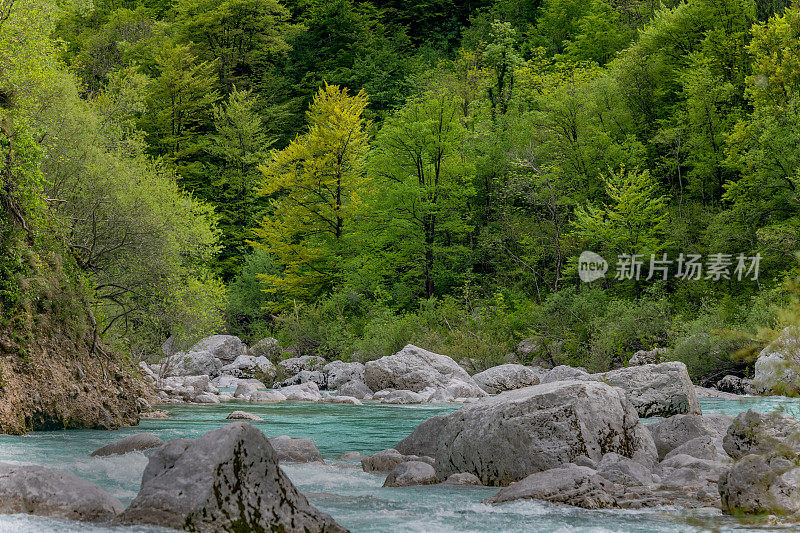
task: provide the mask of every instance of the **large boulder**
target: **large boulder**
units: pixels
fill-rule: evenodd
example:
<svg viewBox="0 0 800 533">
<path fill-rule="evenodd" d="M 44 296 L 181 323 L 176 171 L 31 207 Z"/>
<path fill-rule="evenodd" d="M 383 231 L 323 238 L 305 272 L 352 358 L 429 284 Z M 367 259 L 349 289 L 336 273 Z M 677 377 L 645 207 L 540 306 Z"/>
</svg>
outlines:
<svg viewBox="0 0 800 533">
<path fill-rule="evenodd" d="M 338 390 L 339 387 L 350 381 L 364 382 L 365 367 L 362 363 L 354 362 L 334 361 L 325 365 L 321 370 L 327 378 L 327 387 L 332 390 Z"/>
<path fill-rule="evenodd" d="M 208 375 L 213 378 L 219 375 L 223 366 L 222 361 L 215 356 L 209 351 L 204 350 L 202 351 L 193 351 L 186 353 L 175 353 L 170 361 L 169 371 L 172 376 L 189 376 Z"/>
<path fill-rule="evenodd" d="M 636 408 L 640 417 L 669 416 L 677 414 L 701 414 L 700 404 L 684 363 L 680 362 L 668 362 L 656 365 L 650 364 L 618 369 L 597 375 L 598 379 L 613 386 L 623 388 Z"/>
<path fill-rule="evenodd" d="M 275 385 L 276 388 L 280 388 L 303 384 L 303 383 L 312 382 L 316 384 L 319 389 L 327 389 L 327 377 L 323 372 L 318 370 L 313 371 L 303 370 L 293 376 Z"/>
<path fill-rule="evenodd" d="M 273 358 L 277 356 L 279 352 L 279 340 L 269 337 L 259 341 L 249 348 L 248 354 L 254 357 L 260 357 Z"/>
<path fill-rule="evenodd" d="M 466 383 L 475 384 L 467 372 L 448 356 L 433 353 L 409 344 L 392 356 L 386 356 L 376 360 L 367 362 L 365 366 L 365 382 L 373 390 L 378 391 L 389 389 L 408 390 L 414 392 L 419 392 L 428 387 L 446 387 L 454 378 Z"/>
<path fill-rule="evenodd" d="M 433 484 L 437 482 L 436 473 L 434 467 L 425 462 L 417 461 L 406 461 L 398 464 L 388 475 L 384 483 L 383 487 L 398 487 Z"/>
<path fill-rule="evenodd" d="M 668 453 L 694 439 L 703 436 L 708 436 L 714 438 L 722 438 L 726 433 L 733 419 L 729 415 L 717 414 L 709 415 L 676 415 L 645 426 L 651 433 L 659 456 L 659 461 L 663 459 Z"/>
<path fill-rule="evenodd" d="M 485 503 L 497 504 L 522 499 L 534 499 L 565 504 L 591 509 L 617 507 L 616 499 L 612 495 L 613 485 L 590 468 L 569 463 L 556 468 L 531 474 L 520 481 L 513 483 L 502 489 L 494 496 Z"/>
<path fill-rule="evenodd" d="M 651 470 L 647 467 L 638 462 L 614 452 L 610 452 L 603 456 L 597 468 L 598 473 L 606 479 L 620 485 L 627 486 L 644 486 L 651 485 L 653 481 Z"/>
<path fill-rule="evenodd" d="M 283 388 L 281 388 L 279 392 L 288 400 L 303 401 L 310 401 L 314 402 L 323 400 L 317 384 L 312 381 L 309 381 L 299 385 L 294 385 Z"/>
<path fill-rule="evenodd" d="M 739 395 L 752 394 L 756 391 L 753 386 L 753 380 L 731 375 L 726 375 L 716 383 L 716 388 L 720 391 Z"/>
<path fill-rule="evenodd" d="M 751 454 L 773 453 L 782 455 L 786 457 L 794 457 L 800 455 L 800 420 L 793 417 L 773 412 L 768 414 L 764 414 L 751 410 L 738 415 L 729 426 L 723 440 L 723 446 L 728 455 L 735 459 Z"/>
<path fill-rule="evenodd" d="M 706 489 L 714 493 L 719 492 L 716 485 L 721 474 L 729 468 L 731 462 L 722 462 L 714 460 L 703 459 L 684 454 L 675 454 L 667 458 L 658 465 L 658 471 L 661 477 L 661 488 L 676 490 L 683 492 L 700 489 Z"/>
<path fill-rule="evenodd" d="M 141 523 L 192 531 L 213 532 L 247 531 L 322 532 L 346 532 L 329 516 L 310 505 L 279 467 L 275 452 L 266 437 L 254 427 L 244 422 L 234 422 L 194 440 L 184 439 L 171 440 L 153 453 L 143 475 L 140 492 L 118 519 L 122 523 Z"/>
<path fill-rule="evenodd" d="M 113 518 L 123 511 L 124 507 L 120 501 L 106 493 L 96 485 L 73 474 L 38 466 L 23 466 L 0 463 L 0 514 L 30 514 L 62 519 L 84 521 L 105 521 Z"/>
<path fill-rule="evenodd" d="M 194 352 L 208 351 L 215 357 L 227 363 L 232 362 L 239 356 L 247 354 L 247 346 L 238 337 L 229 335 L 214 335 L 205 338 L 194 345 L 189 351 Z"/>
<path fill-rule="evenodd" d="M 280 436 L 269 439 L 279 461 L 284 462 L 296 462 L 300 463 L 317 462 L 324 462 L 322 455 L 313 441 L 309 438 L 295 438 L 287 436 Z"/>
<path fill-rule="evenodd" d="M 753 514 L 769 514 L 786 515 L 800 512 L 800 469 L 795 462 L 782 457 L 753 454 L 742 457 L 729 470 L 721 474 L 719 481 L 719 490 L 723 511 L 732 514 L 746 513 Z"/>
<path fill-rule="evenodd" d="M 96 450 L 89 455 L 94 456 L 105 456 L 129 453 L 135 451 L 141 451 L 158 447 L 164 444 L 162 440 L 151 433 L 140 433 L 131 435 Z"/>
<path fill-rule="evenodd" d="M 797 394 L 800 390 L 800 377 L 797 370 L 800 359 L 800 329 L 796 326 L 791 326 L 784 329 L 777 339 L 764 348 L 760 353 L 755 365 L 755 373 L 753 381 L 753 387 L 758 393 L 775 394 Z"/>
<path fill-rule="evenodd" d="M 576 368 L 565 365 L 560 365 L 553 368 L 540 377 L 540 382 L 543 384 L 561 381 L 576 380 L 594 380 L 591 374 L 580 368 Z"/>
<path fill-rule="evenodd" d="M 319 356 L 305 355 L 306 356 L 295 357 L 286 359 L 279 362 L 278 365 L 282 370 L 284 375 L 291 376 L 295 375 L 302 371 L 306 370 L 310 371 L 321 370 L 326 363 L 325 359 Z"/>
<path fill-rule="evenodd" d="M 373 392 L 364 382 L 353 380 L 345 383 L 340 386 L 337 391 L 338 394 L 353 397 L 359 399 L 364 399 L 367 397 L 372 397 Z"/>
<path fill-rule="evenodd" d="M 274 380 L 277 372 L 275 366 L 269 359 L 263 356 L 240 355 L 231 363 L 222 367 L 221 373 L 244 379 L 251 378 L 257 374 L 262 378 L 270 382 Z"/>
<path fill-rule="evenodd" d="M 438 450 L 439 440 L 441 433 L 448 421 L 448 415 L 438 415 L 424 421 L 417 426 L 414 431 L 398 443 L 395 448 L 399 453 L 407 455 L 422 455 L 434 457 Z"/>
<path fill-rule="evenodd" d="M 558 467 L 584 455 L 597 462 L 607 453 L 612 452 L 648 463 L 656 458 L 656 450 L 650 434 L 639 421 L 636 411 L 622 390 L 595 381 L 562 381 L 510 391 L 465 406 L 447 416 L 447 421 L 440 434 L 436 456 L 437 475 L 444 480 L 452 473 L 467 472 L 477 475 L 485 485 L 506 485 L 534 473 Z"/>
<path fill-rule="evenodd" d="M 474 380 L 482 390 L 490 394 L 495 394 L 509 390 L 517 389 L 539 384 L 540 380 L 538 371 L 532 367 L 526 366 L 519 364 L 505 364 L 490 368 L 472 376 Z"/>
</svg>

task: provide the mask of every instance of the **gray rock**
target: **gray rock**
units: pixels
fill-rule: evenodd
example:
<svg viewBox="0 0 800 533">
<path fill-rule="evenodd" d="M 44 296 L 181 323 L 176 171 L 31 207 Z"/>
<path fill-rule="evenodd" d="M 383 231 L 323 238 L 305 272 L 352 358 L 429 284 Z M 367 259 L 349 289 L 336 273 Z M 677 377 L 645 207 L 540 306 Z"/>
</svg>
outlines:
<svg viewBox="0 0 800 533">
<path fill-rule="evenodd" d="M 427 387 L 444 387 L 454 378 L 470 384 L 475 384 L 469 374 L 448 356 L 433 353 L 409 344 L 392 356 L 386 356 L 374 361 L 367 362 L 365 366 L 365 382 L 372 390 L 379 391 L 387 389 L 407 390 L 418 393 Z"/>
<path fill-rule="evenodd" d="M 234 398 L 242 399 L 246 399 L 256 392 L 257 390 L 256 386 L 251 383 L 245 382 L 241 382 L 237 387 L 234 393 Z"/>
<path fill-rule="evenodd" d="M 352 380 L 354 381 L 349 381 L 341 385 L 337 390 L 338 394 L 349 396 L 362 400 L 372 396 L 373 392 L 364 382 Z"/>
<path fill-rule="evenodd" d="M 731 459 L 725 451 L 723 447 L 723 439 L 720 437 L 714 437 L 710 435 L 704 435 L 693 439 L 675 448 L 666 454 L 664 461 L 676 455 L 684 454 L 693 457 L 710 461 L 725 462 L 731 462 Z"/>
<path fill-rule="evenodd" d="M 494 496 L 485 502 L 495 504 L 523 499 L 534 499 L 571 505 L 589 509 L 596 509 L 617 507 L 616 501 L 611 493 L 613 489 L 611 483 L 599 475 L 592 469 L 572 464 L 566 464 L 557 468 L 531 474 L 520 481 L 514 483 L 502 489 Z"/>
<path fill-rule="evenodd" d="M 265 436 L 247 422 L 235 422 L 194 440 L 182 439 L 171 440 L 153 453 L 143 475 L 140 493 L 118 519 L 119 523 L 140 523 L 202 532 L 245 531 L 326 532 L 346 532 L 328 515 L 320 512 L 310 504 L 280 469 L 275 452 Z"/>
<path fill-rule="evenodd" d="M 769 457 L 765 455 L 750 454 L 743 457 L 728 470 L 721 475 L 719 481 L 719 490 L 723 511 L 729 513 L 740 513 L 786 515 L 800 512 L 800 468 L 793 462 L 780 457 Z"/>
<path fill-rule="evenodd" d="M 276 387 L 281 388 L 312 382 L 316 384 L 319 389 L 327 389 L 327 379 L 325 374 L 321 371 L 317 370 L 315 371 L 303 370 L 291 377 L 277 384 Z"/>
<path fill-rule="evenodd" d="M 255 357 L 275 358 L 279 352 L 279 340 L 269 337 L 259 341 L 249 348 L 248 354 Z"/>
<path fill-rule="evenodd" d="M 245 379 L 254 377 L 256 373 L 268 381 L 274 381 L 277 371 L 275 367 L 269 359 L 263 356 L 240 355 L 231 363 L 220 368 L 222 373 Z"/>
<path fill-rule="evenodd" d="M 740 400 L 742 399 L 740 395 L 709 388 L 699 386 L 695 386 L 695 391 L 698 398 L 712 398 L 719 399 Z"/>
<path fill-rule="evenodd" d="M 280 391 L 257 391 L 250 394 L 246 399 L 251 402 L 260 403 L 274 403 L 288 400 Z"/>
<path fill-rule="evenodd" d="M 312 440 L 308 438 L 294 438 L 287 436 L 280 436 L 269 439 L 279 461 L 282 462 L 295 462 L 299 463 L 318 462 L 324 462 L 322 455 Z"/>
<path fill-rule="evenodd" d="M 106 456 L 111 455 L 124 454 L 135 451 L 141 451 L 158 447 L 164 444 L 161 439 L 150 433 L 137 433 L 139 434 L 130 435 L 113 443 L 100 448 L 89 455 L 94 456 Z"/>
<path fill-rule="evenodd" d="M 800 329 L 796 326 L 789 326 L 782 331 L 778 338 L 763 349 L 755 363 L 755 373 L 753 381 L 753 387 L 758 393 L 775 394 L 797 394 L 800 390 L 800 385 L 797 366 L 800 361 Z"/>
<path fill-rule="evenodd" d="M 505 485 L 534 473 L 558 467 L 583 454 L 598 462 L 605 453 L 615 452 L 630 458 L 638 453 L 655 459 L 656 451 L 650 434 L 639 421 L 635 410 L 622 390 L 594 381 L 562 381 L 510 391 L 467 405 L 450 414 L 440 434 L 436 456 L 437 475 L 443 480 L 452 473 L 467 472 L 477 475 L 485 485 Z"/>
<path fill-rule="evenodd" d="M 304 355 L 306 356 L 295 357 L 286 359 L 279 362 L 278 365 L 286 375 L 293 376 L 304 370 L 312 371 L 317 370 L 321 370 L 326 363 L 324 358 L 318 356 Z"/>
<path fill-rule="evenodd" d="M 703 459 L 684 454 L 677 454 L 669 457 L 659 464 L 659 472 L 661 479 L 661 487 L 685 491 L 689 489 L 698 489 L 716 484 L 720 476 L 730 465 L 726 463 Z"/>
<path fill-rule="evenodd" d="M 614 483 L 625 486 L 644 486 L 652 484 L 652 474 L 649 469 L 632 459 L 625 457 L 613 452 L 604 455 L 601 460 L 598 466 L 597 471 L 602 477 Z"/>
<path fill-rule="evenodd" d="M 372 455 L 361 457 L 362 468 L 364 472 L 390 472 L 399 464 L 405 461 L 404 455 L 395 449 L 386 449 Z"/>
<path fill-rule="evenodd" d="M 591 381 L 595 379 L 588 373 L 585 370 L 564 365 L 560 365 L 552 369 L 539 378 L 542 384 L 572 380 L 586 380 Z"/>
<path fill-rule="evenodd" d="M 239 356 L 247 354 L 247 346 L 237 337 L 229 335 L 215 335 L 203 339 L 193 346 L 189 351 L 194 352 L 208 351 L 215 357 L 227 363 L 232 362 Z"/>
<path fill-rule="evenodd" d="M 452 378 L 444 387 L 444 392 L 449 396 L 455 399 L 478 398 L 482 398 L 489 395 L 473 381 L 466 382 L 456 378 Z"/>
<path fill-rule="evenodd" d="M 437 482 L 436 473 L 434 467 L 425 462 L 417 461 L 406 461 L 398 464 L 388 475 L 384 483 L 383 487 L 398 487 L 433 484 Z"/>
<path fill-rule="evenodd" d="M 417 426 L 414 431 L 398 443 L 395 448 L 399 453 L 407 455 L 418 455 L 435 456 L 438 450 L 439 439 L 442 431 L 447 423 L 448 415 L 438 415 L 424 421 Z"/>
<path fill-rule="evenodd" d="M 473 474 L 469 473 L 457 473 L 449 476 L 444 482 L 445 484 L 462 485 L 480 485 L 480 479 Z"/>
<path fill-rule="evenodd" d="M 23 466 L 0 463 L 0 514 L 29 514 L 61 519 L 84 521 L 95 521 L 112 519 L 124 509 L 122 503 L 105 492 L 96 485 L 73 474 L 38 466 Z"/>
<path fill-rule="evenodd" d="M 728 455 L 736 460 L 749 454 L 773 453 L 782 455 L 786 457 L 793 457 L 800 454 L 800 420 L 774 412 L 767 414 L 762 414 L 751 410 L 738 415 L 729 426 L 723 440 L 723 446 Z"/>
<path fill-rule="evenodd" d="M 363 364 L 356 362 L 349 363 L 341 361 L 334 361 L 325 365 L 322 370 L 327 379 L 327 387 L 332 390 L 337 390 L 343 385 L 351 381 L 364 382 L 365 367 Z"/>
<path fill-rule="evenodd" d="M 659 459 L 663 460 L 668 453 L 692 440 L 702 436 L 708 436 L 714 438 L 722 438 L 725 434 L 733 419 L 729 415 L 714 414 L 710 415 L 676 415 L 645 426 L 651 433 L 657 449 Z"/>
<path fill-rule="evenodd" d="M 490 394 L 496 394 L 502 392 L 539 384 L 540 381 L 539 374 L 535 368 L 517 364 L 505 364 L 490 368 L 472 376 L 474 380 L 482 390 Z"/>
<path fill-rule="evenodd" d="M 640 417 L 667 416 L 678 414 L 702 414 L 698 399 L 684 363 L 674 361 L 655 365 L 643 365 L 619 369 L 596 375 L 598 379 L 613 386 L 623 388 L 636 408 Z"/>
<path fill-rule="evenodd" d="M 234 411 L 228 415 L 225 419 L 232 420 L 242 420 L 263 421 L 264 419 L 257 415 L 248 412 L 242 411 Z"/>
<path fill-rule="evenodd" d="M 323 397 L 323 401 L 327 403 L 341 404 L 352 405 L 363 405 L 362 401 L 356 398 L 349 396 L 338 395 L 330 395 Z"/>
<path fill-rule="evenodd" d="M 373 395 L 373 399 L 379 400 L 383 403 L 392 404 L 416 404 L 425 402 L 425 397 L 420 394 L 407 390 L 397 390 L 390 389 L 378 391 Z"/>
<path fill-rule="evenodd" d="M 635 366 L 647 364 L 658 364 L 662 362 L 668 354 L 669 350 L 665 348 L 655 348 L 651 350 L 642 350 L 635 352 L 628 362 L 629 366 Z"/>
<path fill-rule="evenodd" d="M 726 392 L 738 395 L 755 394 L 755 389 L 753 385 L 753 380 L 747 379 L 732 375 L 727 375 L 717 382 L 716 387 L 719 391 Z"/>
<path fill-rule="evenodd" d="M 192 403 L 213 404 L 220 403 L 220 398 L 214 394 L 208 393 L 200 393 L 191 397 L 190 400 Z"/>
<path fill-rule="evenodd" d="M 322 399 L 318 386 L 313 381 L 309 381 L 302 384 L 281 388 L 279 392 L 288 400 L 303 401 L 321 401 Z"/>
<path fill-rule="evenodd" d="M 209 351 L 193 351 L 188 353 L 177 353 L 172 356 L 170 374 L 174 376 L 189 376 L 208 375 L 213 378 L 219 375 L 223 366 L 222 361 L 216 357 Z"/>
<path fill-rule="evenodd" d="M 431 457 L 414 455 L 406 455 L 402 454 L 395 449 L 386 449 L 371 455 L 361 457 L 362 470 L 366 472 L 391 472 L 399 463 L 410 461 L 418 461 L 427 463 L 433 465 L 435 460 Z"/>
<path fill-rule="evenodd" d="M 245 383 L 252 385 L 258 389 L 265 389 L 267 388 L 265 384 L 259 380 L 251 378 L 239 378 L 224 373 L 211 381 L 213 385 L 219 388 L 232 388 L 236 389 L 240 384 Z"/>
</svg>

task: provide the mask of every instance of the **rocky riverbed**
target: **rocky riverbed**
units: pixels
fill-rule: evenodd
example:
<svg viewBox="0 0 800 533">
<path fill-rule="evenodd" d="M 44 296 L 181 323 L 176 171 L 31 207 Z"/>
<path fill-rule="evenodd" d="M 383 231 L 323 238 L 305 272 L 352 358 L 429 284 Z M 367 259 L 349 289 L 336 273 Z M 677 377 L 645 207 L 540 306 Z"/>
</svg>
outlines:
<svg viewBox="0 0 800 533">
<path fill-rule="evenodd" d="M 342 496 L 354 479 L 380 481 L 381 488 L 412 496 L 408 503 L 449 494 L 451 500 L 479 505 L 483 514 L 507 516 L 507 510 L 532 505 L 573 509 L 569 513 L 612 512 L 612 523 L 649 509 L 655 521 L 642 530 L 686 530 L 693 521 L 735 526 L 739 517 L 774 516 L 773 523 L 792 523 L 799 512 L 800 421 L 788 411 L 761 414 L 773 401 L 795 406 L 790 400 L 743 397 L 734 393 L 694 387 L 683 363 L 651 361 L 644 352 L 636 355 L 643 363 L 596 375 L 572 367 L 545 368 L 509 363 L 472 375 L 450 358 L 409 344 L 394 355 L 365 363 L 329 362 L 310 356 L 287 358 L 274 365 L 268 356 L 276 343 L 268 338 L 250 349 L 234 337 L 216 336 L 204 340 L 187 353 L 168 356 L 158 365 L 139 365 L 142 377 L 157 393 L 151 403 L 140 399 L 139 408 L 155 431 L 118 431 L 118 438 L 86 453 L 95 460 L 135 467 L 126 475 L 124 496 L 106 488 L 109 481 L 89 468 L 81 477 L 70 460 L 59 470 L 59 461 L 46 454 L 38 460 L 0 456 L 0 512 L 13 517 L 26 513 L 54 520 L 84 521 L 101 528 L 162 527 L 204 531 L 277 529 L 329 532 L 356 529 L 371 510 Z M 292 471 L 329 476 L 335 468 L 335 482 L 309 488 L 293 484 Z M 59 453 L 69 455 L 73 433 L 52 433 L 51 437 L 65 441 Z M 471 530 L 475 522 L 463 523 L 459 515 L 454 531 Z M 204 416 L 186 426 L 179 418 L 187 414 Z M 675 515 L 661 528 L 659 522 L 667 511 Z M 516 523 L 512 530 L 531 530 L 527 523 Z M 347 512 L 335 502 L 351 501 Z M 380 418 L 391 413 L 389 426 Z M 142 481 L 131 489 L 131 477 Z M 15 446 L 11 436 L 1 443 Z"/>
</svg>

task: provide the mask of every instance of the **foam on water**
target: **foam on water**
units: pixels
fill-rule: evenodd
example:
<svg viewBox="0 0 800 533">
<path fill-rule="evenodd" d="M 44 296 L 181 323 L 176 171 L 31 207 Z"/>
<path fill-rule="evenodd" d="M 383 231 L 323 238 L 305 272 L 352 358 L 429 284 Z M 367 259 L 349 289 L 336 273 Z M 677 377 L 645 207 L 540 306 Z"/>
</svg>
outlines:
<svg viewBox="0 0 800 533">
<path fill-rule="evenodd" d="M 97 484 L 127 504 L 138 492 L 142 473 L 147 463 L 147 453 L 136 452 L 120 456 L 88 457 L 92 451 L 127 435 L 148 431 L 165 440 L 173 438 L 194 438 L 228 423 L 226 416 L 233 410 L 245 410 L 261 416 L 265 421 L 252 423 L 269 436 L 284 435 L 313 438 L 328 464 L 286 464 L 281 467 L 312 503 L 355 533 L 426 532 L 435 533 L 458 532 L 628 532 L 655 533 L 679 531 L 743 531 L 741 524 L 715 510 L 695 510 L 665 509 L 630 511 L 590 511 L 529 500 L 493 506 L 481 502 L 496 493 L 496 488 L 440 485 L 402 488 L 382 488 L 384 477 L 363 472 L 357 460 L 338 461 L 333 458 L 347 452 L 373 453 L 393 446 L 426 418 L 456 409 L 459 405 L 437 404 L 398 406 L 371 404 L 360 406 L 290 402 L 274 404 L 255 404 L 232 402 L 224 404 L 167 406 L 172 416 L 169 420 L 145 420 L 139 427 L 110 431 L 78 431 L 40 432 L 22 436 L 0 436 L 0 461 L 22 464 L 38 464 L 74 473 Z M 164 530 L 157 528 L 84 524 L 22 515 L 0 515 L 0 532 L 29 533 L 51 532 L 128 533 L 132 532 L 153 533 Z M 741 400 L 701 399 L 703 412 L 735 415 L 750 408 L 764 412 L 776 409 L 797 413 L 800 405 L 796 400 L 780 398 L 748 398 Z"/>
</svg>

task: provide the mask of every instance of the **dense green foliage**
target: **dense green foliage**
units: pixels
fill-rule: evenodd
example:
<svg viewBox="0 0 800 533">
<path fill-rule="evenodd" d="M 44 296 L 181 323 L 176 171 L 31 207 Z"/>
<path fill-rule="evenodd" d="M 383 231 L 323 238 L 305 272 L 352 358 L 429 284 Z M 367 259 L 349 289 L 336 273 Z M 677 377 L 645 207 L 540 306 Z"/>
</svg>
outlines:
<svg viewBox="0 0 800 533">
<path fill-rule="evenodd" d="M 534 338 L 531 360 L 584 365 L 596 371 L 625 364 L 635 350 L 666 346 L 700 379 L 748 369 L 730 355 L 742 352 L 760 328 L 775 327 L 787 280 L 796 277 L 800 230 L 800 57 L 800 8 L 759 0 L 687 0 L 663 3 L 556 0 L 508 0 L 408 2 L 369 0 L 101 0 L 54 4 L 38 30 L 22 22 L 31 0 L 0 0 L 13 14 L 2 24 L 0 78 L 14 95 L 15 148 L 30 170 L 16 173 L 18 204 L 58 226 L 91 284 L 109 334 L 135 344 L 132 330 L 193 335 L 226 319 L 228 330 L 251 339 L 272 333 L 299 352 L 360 359 L 384 355 L 409 341 L 475 362 L 476 367 L 503 360 L 522 338 Z M 596 252 L 610 263 L 606 276 L 587 285 L 578 279 L 578 257 L 584 249 Z M 625 256 L 641 256 L 640 276 L 614 276 Z M 697 280 L 676 275 L 698 254 L 705 269 Z M 37 46 L 10 37 L 9 30 L 34 33 Z M 673 261 L 670 272 L 650 271 L 651 259 Z M 0 269 L 15 277 L 18 268 L 12 256 L 2 258 Z M 707 263 L 715 259 L 729 268 L 726 275 L 714 275 Z M 748 270 L 755 255 L 761 256 L 758 280 Z M 14 297 L 3 285 L 0 298 Z"/>
</svg>

